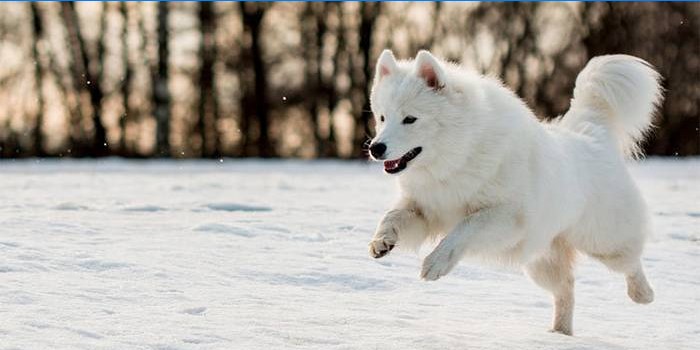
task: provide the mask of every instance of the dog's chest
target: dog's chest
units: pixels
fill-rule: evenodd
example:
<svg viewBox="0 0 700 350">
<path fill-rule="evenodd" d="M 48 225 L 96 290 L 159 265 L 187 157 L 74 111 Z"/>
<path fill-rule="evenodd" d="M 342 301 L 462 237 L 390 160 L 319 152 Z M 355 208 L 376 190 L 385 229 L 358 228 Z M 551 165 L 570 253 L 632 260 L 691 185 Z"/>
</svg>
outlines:
<svg viewBox="0 0 700 350">
<path fill-rule="evenodd" d="M 428 222 L 431 230 L 440 233 L 446 233 L 451 230 L 468 215 L 469 207 L 460 197 L 457 193 L 443 190 L 437 187 L 437 189 L 418 191 L 413 193 L 412 198 L 422 215 Z"/>
</svg>

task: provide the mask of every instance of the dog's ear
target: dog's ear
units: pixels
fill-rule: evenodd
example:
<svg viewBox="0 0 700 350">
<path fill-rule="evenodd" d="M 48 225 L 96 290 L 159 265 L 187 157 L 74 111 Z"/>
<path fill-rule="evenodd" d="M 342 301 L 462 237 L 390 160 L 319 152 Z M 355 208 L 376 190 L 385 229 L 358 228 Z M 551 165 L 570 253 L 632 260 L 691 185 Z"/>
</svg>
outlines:
<svg viewBox="0 0 700 350">
<path fill-rule="evenodd" d="M 382 79 L 387 76 L 395 73 L 398 69 L 397 63 L 395 58 L 391 50 L 385 49 L 381 54 L 377 62 L 376 66 L 375 79 L 375 83 L 377 83 Z"/>
<path fill-rule="evenodd" d="M 419 77 L 424 80 L 428 87 L 437 91 L 443 88 L 446 80 L 445 72 L 441 64 L 429 51 L 421 50 L 417 55 L 415 61 L 415 74 Z"/>
</svg>

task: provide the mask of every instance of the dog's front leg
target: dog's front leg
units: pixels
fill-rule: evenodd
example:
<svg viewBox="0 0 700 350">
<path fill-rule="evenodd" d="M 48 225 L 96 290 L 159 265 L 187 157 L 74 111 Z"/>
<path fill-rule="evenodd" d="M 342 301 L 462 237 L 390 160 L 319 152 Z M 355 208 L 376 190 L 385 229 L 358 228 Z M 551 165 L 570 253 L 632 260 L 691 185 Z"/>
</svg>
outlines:
<svg viewBox="0 0 700 350">
<path fill-rule="evenodd" d="M 516 211 L 506 207 L 496 207 L 481 210 L 467 217 L 452 230 L 424 260 L 420 277 L 425 280 L 436 280 L 450 272 L 467 252 L 482 253 L 491 253 L 501 251 L 515 245 L 521 239 L 521 235 L 515 226 Z"/>
<path fill-rule="evenodd" d="M 414 245 L 423 240 L 427 235 L 427 226 L 418 209 L 410 201 L 401 201 L 395 208 L 387 212 L 381 220 L 369 245 L 369 255 L 375 258 L 381 258 L 387 254 L 401 241 L 400 245 Z"/>
</svg>

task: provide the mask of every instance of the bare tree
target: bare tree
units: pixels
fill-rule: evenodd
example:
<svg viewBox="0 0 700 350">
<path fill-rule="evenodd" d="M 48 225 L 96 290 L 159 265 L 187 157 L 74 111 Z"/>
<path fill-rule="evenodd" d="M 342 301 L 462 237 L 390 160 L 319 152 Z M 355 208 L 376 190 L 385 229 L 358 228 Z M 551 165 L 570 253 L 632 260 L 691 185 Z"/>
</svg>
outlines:
<svg viewBox="0 0 700 350">
<path fill-rule="evenodd" d="M 307 89 L 315 98 L 306 99 L 306 107 L 309 112 L 310 120 L 313 132 L 317 156 L 322 155 L 324 147 L 320 129 L 320 104 L 322 85 L 321 67 L 323 63 L 323 38 L 326 32 L 326 28 L 324 18 L 327 7 L 325 3 L 319 3 L 307 2 L 302 20 L 303 35 L 305 44 L 303 46 L 305 66 L 305 84 Z"/>
<path fill-rule="evenodd" d="M 320 153 L 320 157 L 338 157 L 338 148 L 335 131 L 333 114 L 342 97 L 336 85 L 337 76 L 341 73 L 341 60 L 347 60 L 348 52 L 346 37 L 346 29 L 343 19 L 344 15 L 342 7 L 342 3 L 328 3 L 328 11 L 334 10 L 336 17 L 335 37 L 336 41 L 332 63 L 332 69 L 328 77 L 323 84 L 326 98 L 329 121 L 328 120 L 329 128 L 327 137 L 322 142 Z"/>
<path fill-rule="evenodd" d="M 377 3 L 361 2 L 360 7 L 359 48 L 362 65 L 360 77 L 355 76 L 354 84 L 355 90 L 361 91 L 359 100 L 356 105 L 362 106 L 360 110 L 355 110 L 355 115 L 354 148 L 353 155 L 356 157 L 364 157 L 365 153 L 364 146 L 371 132 L 370 127 L 371 114 L 369 100 L 369 84 L 372 73 L 372 67 L 371 56 L 373 44 L 373 34 L 375 24 L 381 9 L 381 3 Z"/>
<path fill-rule="evenodd" d="M 158 58 L 156 70 L 152 74 L 152 89 L 154 105 L 154 114 L 156 122 L 156 156 L 161 157 L 166 157 L 170 156 L 170 148 L 169 137 L 170 131 L 169 124 L 170 120 L 171 106 L 169 86 L 169 4 L 166 2 L 159 2 L 158 7 L 157 16 Z"/>
<path fill-rule="evenodd" d="M 129 17 L 128 4 L 125 2 L 120 2 L 120 11 L 122 18 L 122 27 L 121 40 L 123 68 L 123 75 L 121 81 L 121 89 L 123 109 L 119 120 L 120 134 L 119 150 L 121 155 L 128 155 L 126 135 L 128 118 L 133 115 L 133 112 L 129 101 L 131 84 L 133 77 L 133 73 L 130 61 L 129 38 Z"/>
<path fill-rule="evenodd" d="M 33 132 L 34 144 L 33 146 L 35 155 L 40 156 L 44 156 L 44 140 L 42 128 L 43 124 L 45 110 L 45 106 L 43 90 L 43 78 L 44 72 L 40 55 L 39 48 L 40 42 L 43 41 L 44 31 L 43 24 L 39 8 L 37 3 L 33 2 L 30 5 L 33 27 L 32 54 L 34 62 L 34 80 L 37 105 L 36 110 L 34 131 Z"/>
<path fill-rule="evenodd" d="M 207 157 L 216 157 L 220 156 L 221 148 L 220 134 L 217 127 L 218 117 L 218 103 L 214 67 L 216 63 L 217 56 L 216 33 L 217 22 L 212 2 L 201 2 L 199 5 L 199 21 L 201 38 L 200 43 L 200 52 L 201 62 L 199 74 L 199 86 L 198 119 L 197 130 L 200 136 L 201 144 L 201 155 Z"/>
<path fill-rule="evenodd" d="M 261 40 L 262 22 L 269 5 L 262 3 L 248 3 L 240 2 L 239 6 L 244 30 L 243 36 L 249 38 L 249 45 L 241 54 L 241 80 L 244 87 L 241 110 L 245 128 L 244 132 L 248 133 L 244 140 L 244 154 L 250 155 L 250 142 L 249 137 L 251 130 L 250 121 L 254 119 L 257 123 L 257 138 L 256 142 L 257 152 L 252 154 L 262 157 L 271 157 L 275 155 L 275 150 L 269 138 L 269 114 L 267 93 L 268 87 L 267 69 L 263 57 L 263 50 Z M 252 71 L 246 68 L 252 66 Z"/>
<path fill-rule="evenodd" d="M 82 153 L 93 156 L 99 156 L 107 154 L 106 130 L 101 119 L 103 92 L 101 82 L 104 48 L 102 42 L 104 38 L 104 16 L 106 16 L 106 4 L 104 4 L 101 22 L 102 23 L 98 53 L 98 73 L 94 74 L 91 70 L 90 58 L 86 48 L 74 2 L 62 2 L 61 6 L 63 22 L 67 30 L 69 38 L 69 46 L 71 53 L 72 63 L 71 67 L 73 84 L 76 91 L 82 95 L 87 94 L 91 107 L 93 133 L 91 141 L 87 148 L 81 150 Z"/>
</svg>

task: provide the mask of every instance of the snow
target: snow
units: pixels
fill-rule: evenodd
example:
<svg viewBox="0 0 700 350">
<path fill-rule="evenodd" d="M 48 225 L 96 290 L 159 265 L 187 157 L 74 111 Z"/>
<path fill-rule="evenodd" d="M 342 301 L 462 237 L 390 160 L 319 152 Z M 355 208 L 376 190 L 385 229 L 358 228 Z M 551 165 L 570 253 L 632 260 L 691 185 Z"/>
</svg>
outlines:
<svg viewBox="0 0 700 350">
<path fill-rule="evenodd" d="M 551 308 L 549 295 L 526 279 L 520 271 L 462 263 L 452 274 L 432 284 L 418 280 L 420 260 L 415 254 L 394 252 L 379 261 L 367 257 L 367 245 L 376 223 L 398 193 L 391 178 L 382 174 L 381 164 L 333 161 L 126 161 L 110 159 L 99 161 L 0 161 L 0 349 L 455 349 L 693 349 L 700 344 L 700 159 L 673 160 L 650 159 L 630 167 L 652 209 L 656 234 L 649 244 L 643 261 L 656 291 L 656 301 L 647 307 L 634 304 L 625 295 L 624 279 L 583 257 L 577 271 L 575 337 L 548 333 Z"/>
</svg>

